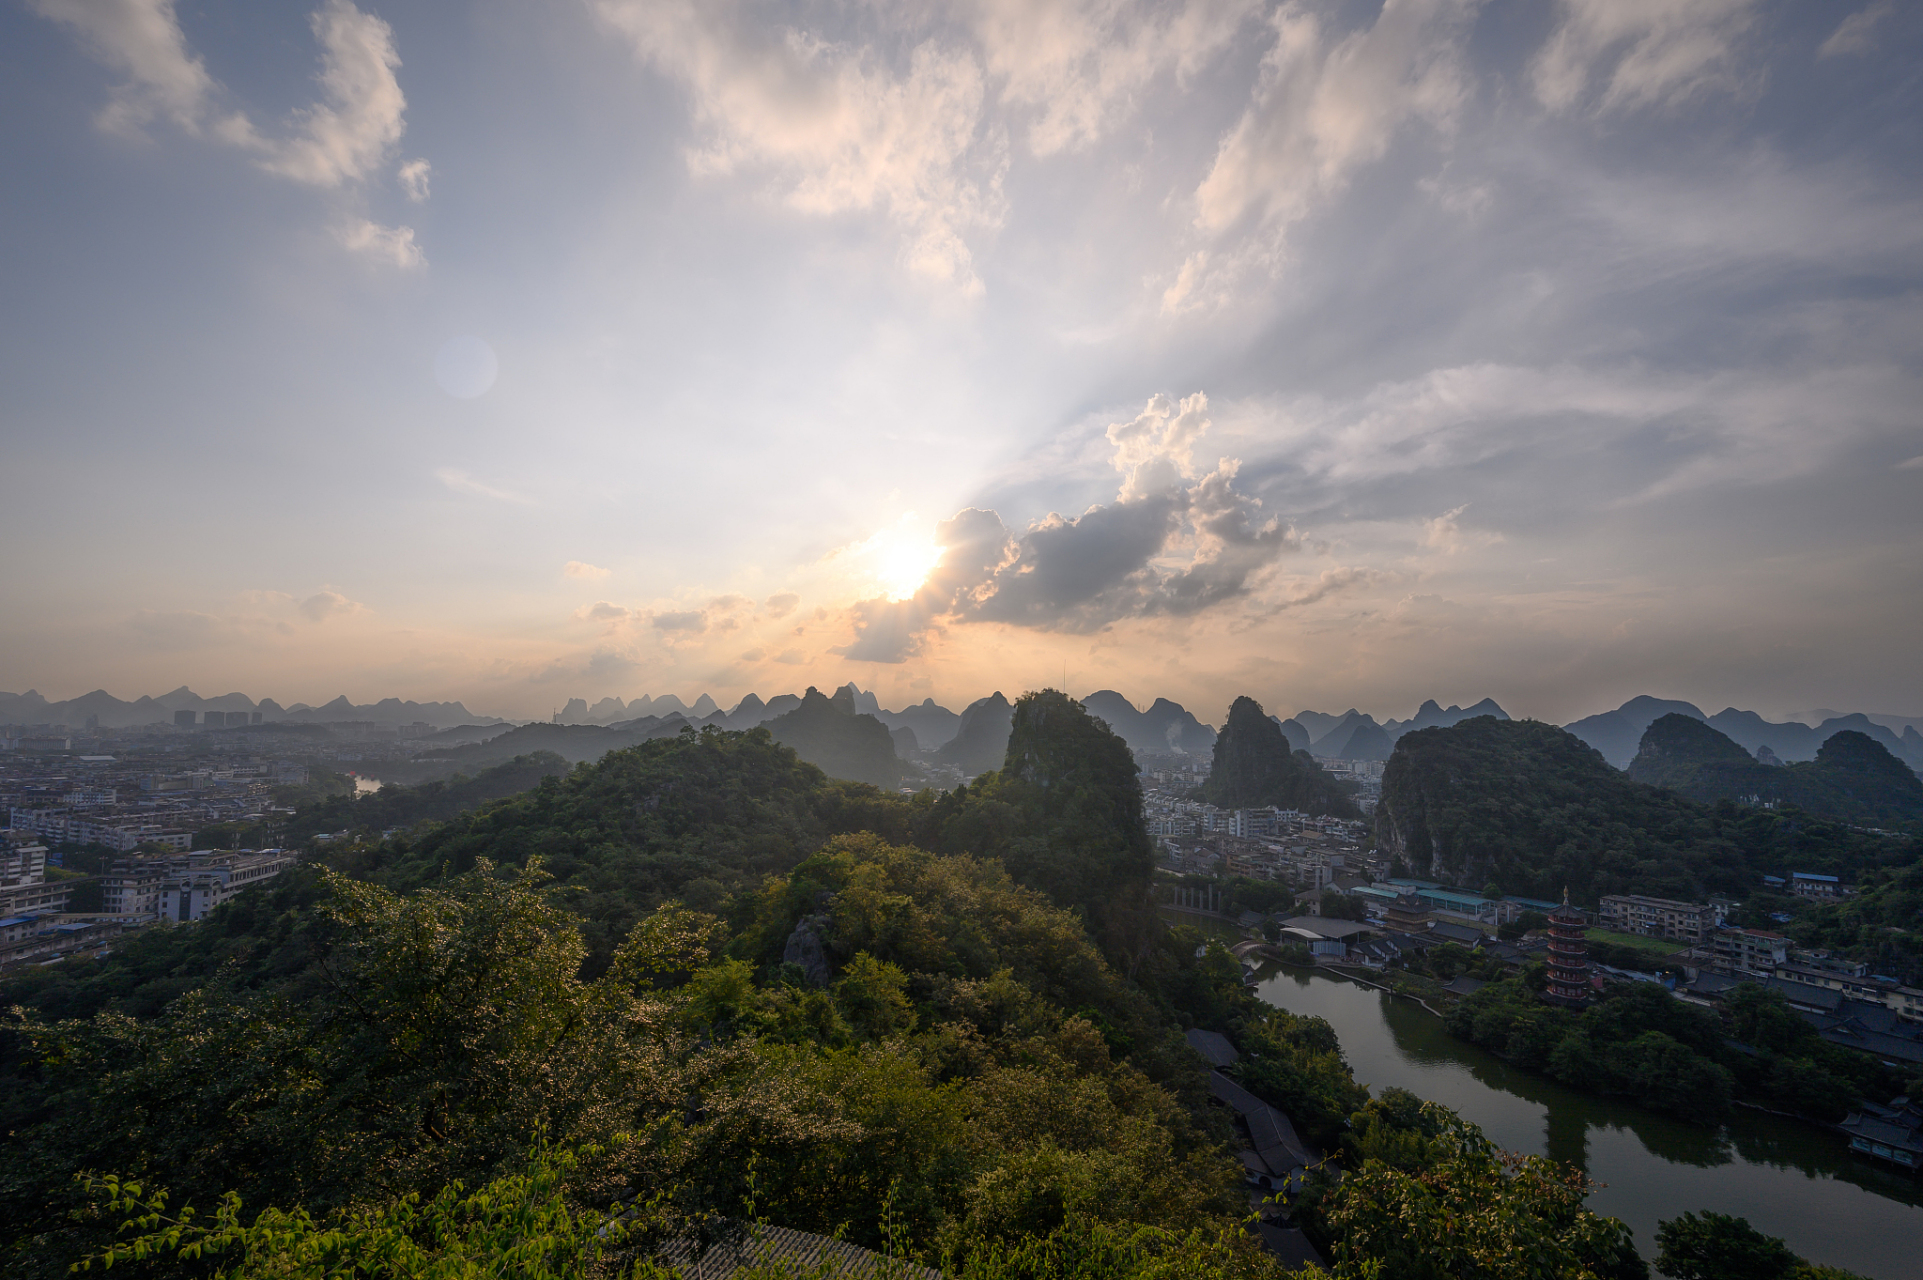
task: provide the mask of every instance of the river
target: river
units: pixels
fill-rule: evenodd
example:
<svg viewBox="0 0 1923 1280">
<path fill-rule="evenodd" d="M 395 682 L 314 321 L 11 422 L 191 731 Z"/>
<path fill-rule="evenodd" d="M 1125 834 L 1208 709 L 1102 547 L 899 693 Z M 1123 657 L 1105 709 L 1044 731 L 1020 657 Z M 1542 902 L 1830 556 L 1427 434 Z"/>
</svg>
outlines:
<svg viewBox="0 0 1923 1280">
<path fill-rule="evenodd" d="M 1624 1102 L 1591 1098 L 1525 1072 L 1447 1034 L 1440 1020 L 1417 1004 L 1326 973 L 1269 964 L 1261 973 L 1259 998 L 1291 1012 L 1321 1016 L 1331 1023 L 1357 1080 L 1376 1089 L 1395 1086 L 1448 1106 L 1504 1148 L 1568 1161 L 1605 1186 L 1589 1200 L 1594 1211 L 1626 1221 L 1646 1259 L 1654 1259 L 1656 1223 L 1689 1209 L 1742 1216 L 1812 1261 L 1848 1269 L 1879 1280 L 1918 1280 L 1923 1272 L 1923 1181 L 1849 1154 L 1841 1137 L 1809 1124 L 1744 1110 L 1719 1129 L 1685 1124 Z"/>
</svg>

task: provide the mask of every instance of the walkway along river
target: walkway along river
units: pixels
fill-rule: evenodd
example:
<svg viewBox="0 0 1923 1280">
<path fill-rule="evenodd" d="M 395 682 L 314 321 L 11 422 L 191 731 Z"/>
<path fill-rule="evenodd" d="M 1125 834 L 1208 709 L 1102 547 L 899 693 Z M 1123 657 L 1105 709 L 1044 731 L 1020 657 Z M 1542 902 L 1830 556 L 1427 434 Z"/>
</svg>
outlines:
<svg viewBox="0 0 1923 1280">
<path fill-rule="evenodd" d="M 1590 1198 L 1594 1211 L 1621 1218 L 1634 1230 L 1640 1251 L 1654 1262 L 1656 1223 L 1690 1209 L 1739 1215 L 1815 1262 L 1841 1267 L 1881 1280 L 1923 1280 L 1923 1181 L 1848 1154 L 1842 1138 L 1817 1126 L 1742 1109 L 1721 1129 L 1688 1125 L 1622 1101 L 1591 1097 L 1530 1074 L 1448 1035 L 1439 1019 L 1413 1002 L 1326 973 L 1271 964 L 1261 969 L 1257 995 L 1276 1007 L 1329 1020 L 1357 1080 L 1373 1088 L 1400 1087 L 1451 1108 L 1504 1148 L 1568 1161 L 1605 1186 Z"/>
</svg>

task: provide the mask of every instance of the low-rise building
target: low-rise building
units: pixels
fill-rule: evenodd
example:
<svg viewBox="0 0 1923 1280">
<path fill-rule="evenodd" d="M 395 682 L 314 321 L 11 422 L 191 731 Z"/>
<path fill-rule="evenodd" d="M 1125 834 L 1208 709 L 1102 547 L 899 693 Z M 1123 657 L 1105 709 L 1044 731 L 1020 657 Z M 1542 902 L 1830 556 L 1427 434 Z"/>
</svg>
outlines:
<svg viewBox="0 0 1923 1280">
<path fill-rule="evenodd" d="M 1771 974 L 1787 960 L 1789 940 L 1786 936 L 1769 931 L 1746 928 L 1724 928 L 1714 932 L 1709 941 L 1708 954 L 1711 963 L 1726 970 Z"/>
<path fill-rule="evenodd" d="M 1841 896 L 1845 892 L 1838 876 L 1794 871 L 1789 879 L 1789 887 L 1792 893 L 1803 897 L 1822 900 L 1831 899 Z"/>
<path fill-rule="evenodd" d="M 1634 895 L 1606 895 L 1601 898 L 1598 920 L 1599 927 L 1643 936 L 1669 938 L 1692 944 L 1700 943 L 1715 928 L 1716 910 L 1709 904 Z"/>
<path fill-rule="evenodd" d="M 115 862 L 102 877 L 104 909 L 113 914 L 157 913 L 163 921 L 196 921 L 246 888 L 274 877 L 295 863 L 295 856 L 279 849 L 255 851 L 195 851 L 182 856 L 161 855 Z"/>
</svg>

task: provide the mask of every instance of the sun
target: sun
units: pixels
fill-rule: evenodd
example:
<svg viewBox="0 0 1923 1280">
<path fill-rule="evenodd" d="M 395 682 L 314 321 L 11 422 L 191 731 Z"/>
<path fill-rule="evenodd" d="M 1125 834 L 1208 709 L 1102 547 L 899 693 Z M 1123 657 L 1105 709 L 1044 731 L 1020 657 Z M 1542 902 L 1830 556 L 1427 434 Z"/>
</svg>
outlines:
<svg viewBox="0 0 1923 1280">
<path fill-rule="evenodd" d="M 890 600 L 908 599 L 917 592 L 940 561 L 944 549 L 927 541 L 902 536 L 892 531 L 877 540 L 875 563 L 876 576 Z"/>
</svg>

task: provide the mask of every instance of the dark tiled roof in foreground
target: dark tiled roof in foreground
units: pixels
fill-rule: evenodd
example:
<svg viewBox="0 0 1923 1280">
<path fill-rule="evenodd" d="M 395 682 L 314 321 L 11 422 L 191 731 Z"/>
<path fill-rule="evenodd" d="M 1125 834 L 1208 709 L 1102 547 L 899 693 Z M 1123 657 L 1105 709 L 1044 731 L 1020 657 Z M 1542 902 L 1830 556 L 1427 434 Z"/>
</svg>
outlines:
<svg viewBox="0 0 1923 1280">
<path fill-rule="evenodd" d="M 1219 1071 L 1210 1071 L 1210 1085 L 1213 1096 L 1235 1110 L 1248 1126 L 1255 1151 L 1273 1174 L 1279 1175 L 1317 1163 L 1317 1159 L 1300 1140 L 1287 1116 L 1265 1103 Z"/>
<path fill-rule="evenodd" d="M 1184 1034 L 1188 1045 L 1213 1066 L 1224 1067 L 1231 1065 L 1238 1059 L 1238 1053 L 1229 1040 L 1220 1033 L 1193 1027 Z"/>
<path fill-rule="evenodd" d="M 777 1269 L 796 1280 L 942 1280 L 940 1271 L 897 1260 L 826 1236 L 762 1224 L 737 1244 L 720 1243 L 698 1254 L 692 1240 L 675 1241 L 662 1251 L 661 1260 L 679 1273 L 683 1280 L 726 1280 L 744 1268 Z"/>
</svg>

